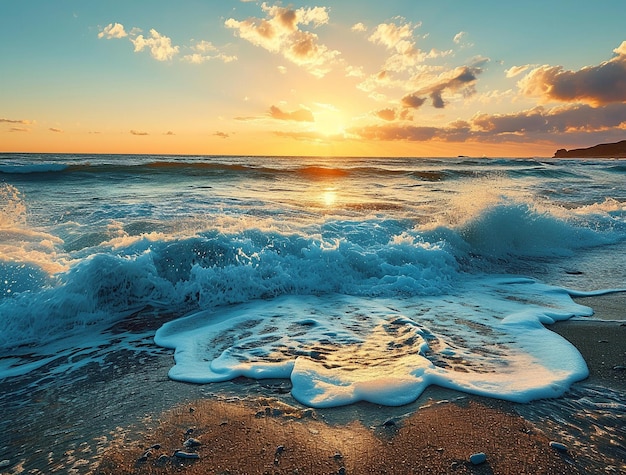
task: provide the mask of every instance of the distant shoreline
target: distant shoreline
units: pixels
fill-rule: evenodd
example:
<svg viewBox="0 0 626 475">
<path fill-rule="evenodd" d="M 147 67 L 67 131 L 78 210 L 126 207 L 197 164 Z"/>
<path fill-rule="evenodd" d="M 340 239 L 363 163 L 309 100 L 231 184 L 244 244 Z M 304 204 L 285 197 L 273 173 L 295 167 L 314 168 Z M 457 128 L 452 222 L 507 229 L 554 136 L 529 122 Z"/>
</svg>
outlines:
<svg viewBox="0 0 626 475">
<path fill-rule="evenodd" d="M 560 149 L 555 152 L 553 158 L 626 158 L 626 139 L 615 143 L 605 143 L 586 148 L 581 148 L 568 150 L 564 149 Z"/>
</svg>

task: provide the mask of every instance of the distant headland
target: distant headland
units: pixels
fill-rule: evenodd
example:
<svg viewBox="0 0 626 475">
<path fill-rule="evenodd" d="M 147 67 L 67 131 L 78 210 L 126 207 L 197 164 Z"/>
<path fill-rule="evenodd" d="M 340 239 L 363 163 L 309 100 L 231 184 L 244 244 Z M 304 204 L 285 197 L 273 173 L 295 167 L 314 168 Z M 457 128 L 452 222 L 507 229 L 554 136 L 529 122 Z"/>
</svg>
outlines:
<svg viewBox="0 0 626 475">
<path fill-rule="evenodd" d="M 556 151 L 553 158 L 626 158 L 626 139 L 615 143 L 599 144 L 588 148 L 572 149 L 573 150 L 560 149 Z"/>
</svg>

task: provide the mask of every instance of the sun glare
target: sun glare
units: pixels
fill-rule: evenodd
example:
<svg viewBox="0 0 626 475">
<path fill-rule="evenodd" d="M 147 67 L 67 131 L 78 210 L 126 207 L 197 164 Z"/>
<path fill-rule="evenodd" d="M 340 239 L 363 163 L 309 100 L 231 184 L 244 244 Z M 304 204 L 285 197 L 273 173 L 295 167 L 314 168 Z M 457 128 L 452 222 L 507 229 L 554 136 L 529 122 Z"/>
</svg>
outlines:
<svg viewBox="0 0 626 475">
<path fill-rule="evenodd" d="M 337 111 L 333 111 L 329 110 L 315 116 L 315 130 L 321 134 L 328 136 L 343 135 L 345 131 L 345 121 L 342 115 Z"/>
<path fill-rule="evenodd" d="M 330 207 L 334 206 L 337 200 L 337 194 L 334 188 L 328 188 L 323 191 L 323 192 L 321 196 L 321 199 L 325 206 Z"/>
</svg>

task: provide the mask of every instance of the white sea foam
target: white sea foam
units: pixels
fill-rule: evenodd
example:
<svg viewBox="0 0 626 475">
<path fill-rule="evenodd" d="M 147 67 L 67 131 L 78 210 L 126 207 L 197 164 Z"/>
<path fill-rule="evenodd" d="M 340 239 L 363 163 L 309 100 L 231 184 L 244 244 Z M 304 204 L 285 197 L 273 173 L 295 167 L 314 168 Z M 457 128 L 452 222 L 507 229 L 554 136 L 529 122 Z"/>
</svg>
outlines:
<svg viewBox="0 0 626 475">
<path fill-rule="evenodd" d="M 283 297 L 267 301 L 251 302 L 219 311 L 205 311 L 164 325 L 155 335 L 156 344 L 175 349 L 176 364 L 169 373 L 173 379 L 199 383 L 222 381 L 241 376 L 256 378 L 291 378 L 294 397 L 305 404 L 316 407 L 334 406 L 364 401 L 388 405 L 401 405 L 415 400 L 428 385 L 434 384 L 473 393 L 521 402 L 564 394 L 570 384 L 587 376 L 587 368 L 579 352 L 568 342 L 542 325 L 577 315 L 591 315 L 591 309 L 575 304 L 564 290 L 551 287 L 526 279 L 484 277 L 463 284 L 461 289 L 447 296 L 401 299 L 369 298 L 340 295 Z"/>
</svg>

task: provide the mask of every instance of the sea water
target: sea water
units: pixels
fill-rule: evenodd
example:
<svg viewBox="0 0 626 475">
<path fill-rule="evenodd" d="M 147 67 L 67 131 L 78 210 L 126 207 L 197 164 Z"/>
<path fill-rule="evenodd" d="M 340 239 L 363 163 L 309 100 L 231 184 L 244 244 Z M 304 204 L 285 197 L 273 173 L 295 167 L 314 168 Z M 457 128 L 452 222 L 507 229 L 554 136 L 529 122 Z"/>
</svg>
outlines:
<svg viewBox="0 0 626 475">
<path fill-rule="evenodd" d="M 393 406 L 411 403 L 430 385 L 520 402 L 559 396 L 589 373 L 578 350 L 548 328 L 554 321 L 591 316 L 593 309 L 574 303 L 571 297 L 617 291 L 626 288 L 626 165 L 618 160 L 353 158 L 4 154 L 0 156 L 0 381 L 47 369 L 52 375 L 101 361 L 102 351 L 133 346 L 121 328 L 139 314 L 154 316 L 156 324 L 144 326 L 152 346 L 170 350 L 174 358 L 168 377 L 179 381 L 208 384 L 240 377 L 290 379 L 292 395 L 298 402 L 318 408 L 364 401 Z"/>
</svg>

